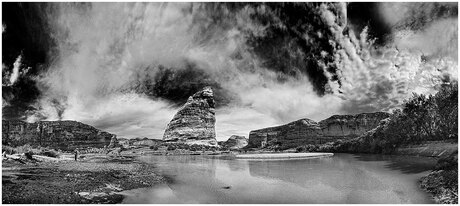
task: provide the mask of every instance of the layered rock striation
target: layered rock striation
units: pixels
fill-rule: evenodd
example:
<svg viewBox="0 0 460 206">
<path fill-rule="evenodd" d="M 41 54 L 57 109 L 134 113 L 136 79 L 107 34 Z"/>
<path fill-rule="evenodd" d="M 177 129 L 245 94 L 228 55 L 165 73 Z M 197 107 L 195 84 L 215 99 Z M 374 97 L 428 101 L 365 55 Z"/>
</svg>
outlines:
<svg viewBox="0 0 460 206">
<path fill-rule="evenodd" d="M 355 138 L 378 126 L 381 120 L 389 117 L 389 113 L 380 112 L 375 113 L 366 113 L 354 115 L 335 115 L 318 123 L 309 119 L 302 119 L 284 125 L 251 131 L 249 135 L 249 147 L 254 147 L 263 148 L 269 146 L 277 146 L 285 149 L 307 144 L 314 144 L 312 145 L 322 144 L 338 140 Z"/>
<path fill-rule="evenodd" d="M 356 137 L 361 135 L 372 129 L 376 128 L 380 124 L 381 120 L 388 118 L 390 114 L 383 112 L 377 112 L 373 113 L 364 113 L 353 115 L 334 115 L 326 119 L 319 122 L 322 132 L 324 136 L 333 137 Z"/>
<path fill-rule="evenodd" d="M 175 115 L 166 128 L 163 138 L 164 141 L 173 142 L 181 142 L 189 144 L 208 144 L 217 146 L 217 142 L 215 138 L 215 102 L 213 96 L 213 91 L 209 86 L 189 97 L 187 101 L 184 105 Z"/>
<path fill-rule="evenodd" d="M 37 146 L 48 147 L 65 150 L 73 150 L 77 148 L 93 147 L 97 148 L 101 148 L 110 144 L 111 140 L 115 135 L 100 130 L 88 125 L 75 121 L 42 121 L 34 123 L 29 123 L 17 120 L 2 120 L 2 144 L 15 147 L 27 144 Z"/>
<path fill-rule="evenodd" d="M 228 139 L 228 140 L 222 143 L 222 147 L 226 148 L 231 150 L 240 149 L 247 146 L 248 144 L 248 139 L 243 136 L 233 135 Z"/>
</svg>

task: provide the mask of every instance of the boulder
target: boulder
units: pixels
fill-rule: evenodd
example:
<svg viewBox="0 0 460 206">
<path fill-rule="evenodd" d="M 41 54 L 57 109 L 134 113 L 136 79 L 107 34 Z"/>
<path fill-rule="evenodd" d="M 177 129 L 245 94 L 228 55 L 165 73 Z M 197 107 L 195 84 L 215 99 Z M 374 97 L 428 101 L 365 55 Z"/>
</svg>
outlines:
<svg viewBox="0 0 460 206">
<path fill-rule="evenodd" d="M 233 150 L 236 149 L 240 149 L 248 145 L 248 139 L 243 136 L 233 135 L 226 141 L 227 142 L 222 143 L 222 147 Z"/>
<path fill-rule="evenodd" d="M 215 102 L 213 96 L 213 90 L 209 87 L 205 87 L 200 91 L 189 97 L 187 101 L 175 115 L 166 128 L 163 138 L 164 141 L 173 142 L 178 142 L 198 144 L 206 144 L 211 143 L 217 147 L 217 142 L 215 138 Z"/>
</svg>

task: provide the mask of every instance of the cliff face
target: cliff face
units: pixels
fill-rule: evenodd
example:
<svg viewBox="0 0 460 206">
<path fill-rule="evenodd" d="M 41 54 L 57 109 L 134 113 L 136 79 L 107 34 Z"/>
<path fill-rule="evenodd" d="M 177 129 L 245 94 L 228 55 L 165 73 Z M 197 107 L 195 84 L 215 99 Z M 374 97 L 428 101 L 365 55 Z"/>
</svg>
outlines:
<svg viewBox="0 0 460 206">
<path fill-rule="evenodd" d="M 184 106 L 178 111 L 166 128 L 163 138 L 164 141 L 172 141 L 190 143 L 192 142 L 200 144 L 205 144 L 210 141 L 213 145 L 217 145 L 217 142 L 215 138 L 215 102 L 213 96 L 213 90 L 209 87 L 205 87 L 204 89 L 196 93 L 188 99 Z"/>
<path fill-rule="evenodd" d="M 232 135 L 227 141 L 222 143 L 222 145 L 224 148 L 233 149 L 240 149 L 248 145 L 248 139 L 243 136 Z"/>
<path fill-rule="evenodd" d="M 109 145 L 111 140 L 114 135 L 97 129 L 91 126 L 75 121 L 42 121 L 34 123 L 30 123 L 14 120 L 10 121 L 6 120 L 2 120 L 2 145 L 17 146 L 28 144 L 38 146 L 49 147 L 64 150 L 73 150 L 77 148 L 88 147 L 98 147 L 100 148 Z"/>
<path fill-rule="evenodd" d="M 389 114 L 381 112 L 376 113 L 367 113 L 355 115 L 335 115 L 318 123 L 309 119 L 302 119 L 280 126 L 251 131 L 249 135 L 249 143 L 250 147 L 256 147 L 279 146 L 282 148 L 291 148 L 302 145 L 310 144 L 316 145 L 343 139 L 350 139 L 358 136 L 378 126 L 381 120 L 388 118 Z"/>
<path fill-rule="evenodd" d="M 374 113 L 365 113 L 354 115 L 335 115 L 328 118 L 319 122 L 323 135 L 323 136 L 334 137 L 355 137 L 359 136 L 372 129 L 377 127 L 380 123 L 380 121 L 389 117 L 389 114 L 384 112 L 378 112 Z"/>
</svg>

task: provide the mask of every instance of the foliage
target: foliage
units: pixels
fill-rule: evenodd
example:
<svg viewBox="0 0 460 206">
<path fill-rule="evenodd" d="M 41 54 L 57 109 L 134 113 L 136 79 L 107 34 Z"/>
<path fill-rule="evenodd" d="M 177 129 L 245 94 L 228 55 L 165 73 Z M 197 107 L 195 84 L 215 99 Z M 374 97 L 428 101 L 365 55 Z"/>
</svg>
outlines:
<svg viewBox="0 0 460 206">
<path fill-rule="evenodd" d="M 426 176 L 421 178 L 421 187 L 431 193 L 432 193 L 437 203 L 446 204 L 458 204 L 458 152 L 454 152 L 454 153 L 447 157 L 440 159 L 437 164 L 435 170 Z"/>
<path fill-rule="evenodd" d="M 34 147 L 28 144 L 25 145 L 14 147 L 3 145 L 2 146 L 2 152 L 5 152 L 6 150 L 6 154 L 24 154 L 29 156 L 30 158 L 31 156 L 32 155 L 40 155 L 57 158 L 58 156 L 59 158 L 59 152 L 53 149 L 46 148 L 38 146 L 36 147 Z"/>
<path fill-rule="evenodd" d="M 396 110 L 376 128 L 355 139 L 344 141 L 338 141 L 331 144 L 321 145 L 315 150 L 320 151 L 347 152 L 374 153 L 390 153 L 396 149 L 400 145 L 417 143 L 425 141 L 443 140 L 452 139 L 457 140 L 458 136 L 458 84 L 456 81 L 442 85 L 439 91 L 434 95 L 413 94 L 412 98 L 408 99 L 401 108 Z M 310 151 L 306 147 L 305 150 Z"/>
<path fill-rule="evenodd" d="M 422 94 L 416 94 L 404 104 L 402 111 L 398 111 L 394 112 L 385 132 L 386 139 L 395 144 L 433 140 L 457 139 L 458 135 L 457 131 L 458 127 L 458 86 L 457 82 L 450 82 L 452 83 L 442 85 L 440 91 L 434 95 L 426 96 Z"/>
<path fill-rule="evenodd" d="M 169 151 L 177 149 L 176 148 L 176 146 L 172 144 L 168 145 L 167 150 Z"/>
</svg>

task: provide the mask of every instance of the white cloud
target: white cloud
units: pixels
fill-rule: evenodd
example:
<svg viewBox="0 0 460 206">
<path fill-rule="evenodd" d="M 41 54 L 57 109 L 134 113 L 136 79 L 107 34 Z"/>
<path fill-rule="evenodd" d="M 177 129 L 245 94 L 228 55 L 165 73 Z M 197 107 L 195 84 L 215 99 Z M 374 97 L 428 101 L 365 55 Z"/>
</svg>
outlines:
<svg viewBox="0 0 460 206">
<path fill-rule="evenodd" d="M 19 77 L 20 73 L 20 71 L 19 71 L 22 64 L 22 57 L 23 56 L 19 55 L 13 64 L 13 71 L 10 77 L 10 85 L 12 85 L 16 82 Z"/>
</svg>

